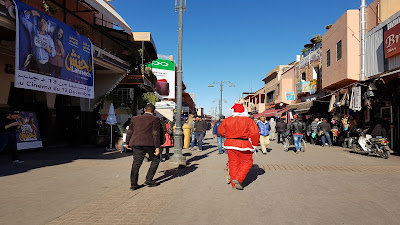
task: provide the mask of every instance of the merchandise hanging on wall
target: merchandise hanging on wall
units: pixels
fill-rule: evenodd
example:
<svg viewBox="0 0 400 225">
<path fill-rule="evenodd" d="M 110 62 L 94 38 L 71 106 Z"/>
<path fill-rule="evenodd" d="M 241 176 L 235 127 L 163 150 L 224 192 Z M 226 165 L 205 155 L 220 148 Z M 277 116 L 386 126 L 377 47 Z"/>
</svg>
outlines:
<svg viewBox="0 0 400 225">
<path fill-rule="evenodd" d="M 354 111 L 360 111 L 362 107 L 361 102 L 361 86 L 357 86 L 359 87 L 353 87 L 352 90 L 351 99 L 349 109 L 353 110 Z"/>
<path fill-rule="evenodd" d="M 20 2 L 18 0 L 14 0 L 16 7 L 16 41 L 15 72 L 15 87 L 85 98 L 94 99 L 94 78 L 93 55 L 93 47 L 90 40 L 69 26 L 46 14 L 30 6 Z"/>
</svg>

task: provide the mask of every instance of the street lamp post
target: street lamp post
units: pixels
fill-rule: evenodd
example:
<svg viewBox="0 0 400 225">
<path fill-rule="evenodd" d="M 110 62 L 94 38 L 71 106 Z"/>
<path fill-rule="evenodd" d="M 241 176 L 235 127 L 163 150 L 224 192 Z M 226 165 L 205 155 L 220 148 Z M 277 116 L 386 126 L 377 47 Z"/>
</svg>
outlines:
<svg viewBox="0 0 400 225">
<path fill-rule="evenodd" d="M 176 121 L 174 135 L 174 155 L 170 158 L 170 162 L 180 165 L 186 165 L 186 160 L 185 155 L 184 157 L 182 153 L 183 143 L 183 134 L 181 117 L 182 109 L 182 51 L 182 45 L 183 23 L 183 10 L 186 10 L 186 0 L 185 1 L 185 5 L 183 5 L 183 0 L 179 0 L 179 5 L 174 8 L 179 11 L 179 17 L 178 24 L 179 22 L 178 37 L 178 66 L 177 77 L 176 100 L 177 105 L 175 117 Z"/>
<path fill-rule="evenodd" d="M 222 81 L 216 81 L 210 84 L 208 87 L 214 87 L 214 85 L 219 84 L 220 86 L 220 91 L 219 108 L 219 116 L 222 116 L 222 110 L 223 94 L 223 85 L 225 84 L 229 84 L 229 87 L 235 87 L 235 86 L 232 82 L 228 81 L 224 81 L 220 80 Z"/>
</svg>

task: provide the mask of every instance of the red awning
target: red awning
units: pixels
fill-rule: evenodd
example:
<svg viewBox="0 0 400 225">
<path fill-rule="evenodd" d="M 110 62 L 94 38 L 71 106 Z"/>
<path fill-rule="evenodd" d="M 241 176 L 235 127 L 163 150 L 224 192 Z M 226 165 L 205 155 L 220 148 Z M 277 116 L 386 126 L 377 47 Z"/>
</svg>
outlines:
<svg viewBox="0 0 400 225">
<path fill-rule="evenodd" d="M 261 116 L 270 117 L 274 117 L 278 114 L 283 115 L 281 114 L 291 109 L 286 108 L 280 109 L 270 108 L 272 109 L 268 109 L 261 113 L 252 115 L 251 117 L 256 118 L 260 118 Z"/>
</svg>

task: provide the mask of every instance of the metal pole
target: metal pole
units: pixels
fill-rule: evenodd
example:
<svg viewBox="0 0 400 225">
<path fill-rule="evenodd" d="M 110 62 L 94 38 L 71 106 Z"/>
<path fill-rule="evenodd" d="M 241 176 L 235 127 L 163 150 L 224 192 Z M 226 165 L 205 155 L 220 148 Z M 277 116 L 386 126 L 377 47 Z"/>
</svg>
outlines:
<svg viewBox="0 0 400 225">
<path fill-rule="evenodd" d="M 112 129 L 112 123 L 110 127 L 111 129 L 110 133 L 111 135 L 111 139 L 110 137 L 111 140 L 110 145 L 110 149 L 114 149 L 112 147 L 112 142 L 113 142 L 112 138 L 113 134 Z"/>
<path fill-rule="evenodd" d="M 183 23 L 183 0 L 179 0 L 179 8 L 178 6 L 179 13 L 179 17 L 178 21 L 179 25 L 178 34 L 178 66 L 177 77 L 176 100 L 177 105 L 175 117 L 176 121 L 176 127 L 174 133 L 174 155 L 170 158 L 170 162 L 181 165 L 186 165 L 186 160 L 185 155 L 184 157 L 182 153 L 183 141 L 183 133 L 181 120 L 182 106 L 182 49 L 182 45 Z"/>
<path fill-rule="evenodd" d="M 220 88 L 220 98 L 219 111 L 219 115 L 221 118 L 222 114 L 222 108 L 223 94 L 223 83 L 221 79 Z"/>
<path fill-rule="evenodd" d="M 365 12 L 366 4 L 365 0 L 361 0 L 360 13 L 360 17 L 361 35 L 360 33 L 361 39 L 361 68 L 360 77 L 360 81 L 364 81 L 365 79 L 365 53 L 366 49 L 365 34 Z"/>
</svg>

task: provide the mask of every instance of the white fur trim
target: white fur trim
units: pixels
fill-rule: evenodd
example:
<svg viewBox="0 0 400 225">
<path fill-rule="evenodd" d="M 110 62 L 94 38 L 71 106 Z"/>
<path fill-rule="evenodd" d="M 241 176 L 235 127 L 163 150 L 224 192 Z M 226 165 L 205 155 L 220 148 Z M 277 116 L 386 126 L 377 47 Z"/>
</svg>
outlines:
<svg viewBox="0 0 400 225">
<path fill-rule="evenodd" d="M 245 111 L 241 113 L 236 112 L 232 112 L 231 116 L 233 117 L 238 116 L 245 117 L 249 117 L 250 116 L 247 111 L 247 109 L 245 109 Z"/>
<path fill-rule="evenodd" d="M 231 149 L 241 151 L 250 151 L 254 152 L 256 148 L 256 146 L 253 146 L 253 148 L 241 148 L 234 146 L 227 146 L 223 145 L 223 148 L 227 149 Z"/>
</svg>

